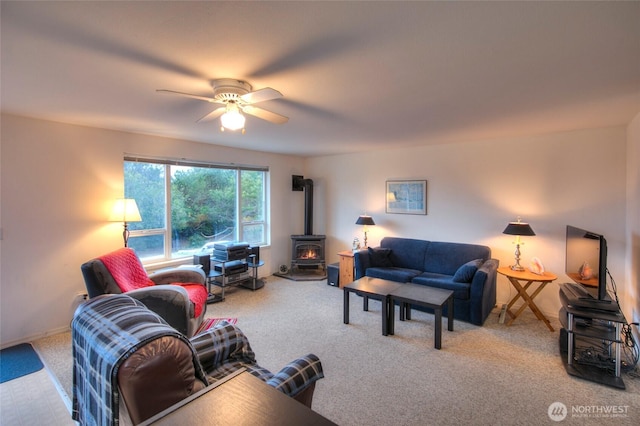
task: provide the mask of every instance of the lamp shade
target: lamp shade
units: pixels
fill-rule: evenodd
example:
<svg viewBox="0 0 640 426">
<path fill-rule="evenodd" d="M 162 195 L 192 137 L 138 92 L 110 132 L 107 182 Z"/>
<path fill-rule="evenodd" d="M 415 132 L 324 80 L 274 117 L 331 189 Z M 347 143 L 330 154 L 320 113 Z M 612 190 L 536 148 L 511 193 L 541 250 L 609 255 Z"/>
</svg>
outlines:
<svg viewBox="0 0 640 426">
<path fill-rule="evenodd" d="M 534 236 L 536 235 L 528 223 L 524 223 L 519 221 L 517 222 L 510 222 L 507 226 L 503 232 L 503 234 L 522 236 Z"/>
<path fill-rule="evenodd" d="M 365 215 L 360 215 L 356 222 L 357 225 L 375 225 L 375 223 L 371 216 Z"/>
<path fill-rule="evenodd" d="M 221 118 L 221 122 L 223 127 L 231 130 L 236 130 L 244 128 L 245 122 L 245 117 L 240 111 L 237 105 L 233 103 L 229 103 L 227 107 L 227 111 L 223 114 Z"/>
<path fill-rule="evenodd" d="M 117 199 L 115 203 L 109 220 L 117 222 L 138 222 L 142 221 L 135 199 L 123 199 Z"/>
</svg>

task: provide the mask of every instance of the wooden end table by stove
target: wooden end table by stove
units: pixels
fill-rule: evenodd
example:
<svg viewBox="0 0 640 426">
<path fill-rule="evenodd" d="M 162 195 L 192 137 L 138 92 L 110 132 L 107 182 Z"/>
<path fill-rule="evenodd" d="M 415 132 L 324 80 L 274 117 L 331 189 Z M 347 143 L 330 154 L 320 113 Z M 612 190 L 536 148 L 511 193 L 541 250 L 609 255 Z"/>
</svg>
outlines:
<svg viewBox="0 0 640 426">
<path fill-rule="evenodd" d="M 354 255 L 353 251 L 350 250 L 346 251 L 342 251 L 338 253 L 339 257 L 339 287 L 341 288 L 350 283 L 354 281 Z"/>
<path fill-rule="evenodd" d="M 539 309 L 533 300 L 543 289 L 549 283 L 557 279 L 555 274 L 547 272 L 541 275 L 535 274 L 527 270 L 521 271 L 512 270 L 510 267 L 501 267 L 497 269 L 498 273 L 506 276 L 518 293 L 507 305 L 507 314 L 511 317 L 506 324 L 510 326 L 513 322 L 525 309 L 528 306 L 538 319 L 544 322 L 552 332 L 554 329 L 549 321 Z M 514 314 L 510 309 L 520 297 L 525 302 Z M 534 283 L 539 283 L 537 287 L 529 295 L 528 290 Z"/>
</svg>

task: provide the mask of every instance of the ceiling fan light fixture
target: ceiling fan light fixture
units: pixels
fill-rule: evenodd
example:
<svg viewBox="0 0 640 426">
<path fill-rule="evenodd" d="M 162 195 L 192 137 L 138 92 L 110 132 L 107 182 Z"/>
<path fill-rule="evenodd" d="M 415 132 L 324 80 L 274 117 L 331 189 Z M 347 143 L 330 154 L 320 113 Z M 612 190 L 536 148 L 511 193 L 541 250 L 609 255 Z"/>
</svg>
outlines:
<svg viewBox="0 0 640 426">
<path fill-rule="evenodd" d="M 282 115 L 253 105 L 253 104 L 281 98 L 282 94 L 276 90 L 268 87 L 253 91 L 251 85 L 245 81 L 227 78 L 211 80 L 214 96 L 210 97 L 163 89 L 157 89 L 158 92 L 178 95 L 192 98 L 212 103 L 225 105 L 217 108 L 200 118 L 197 122 L 212 120 L 221 118 L 221 131 L 229 130 L 233 131 L 240 130 L 244 135 L 246 114 L 277 124 L 282 124 L 288 122 L 289 118 Z"/>
<path fill-rule="evenodd" d="M 226 112 L 221 116 L 221 124 L 224 129 L 235 130 L 243 129 L 245 124 L 245 117 L 240 111 L 238 107 L 235 103 L 228 103 Z"/>
</svg>

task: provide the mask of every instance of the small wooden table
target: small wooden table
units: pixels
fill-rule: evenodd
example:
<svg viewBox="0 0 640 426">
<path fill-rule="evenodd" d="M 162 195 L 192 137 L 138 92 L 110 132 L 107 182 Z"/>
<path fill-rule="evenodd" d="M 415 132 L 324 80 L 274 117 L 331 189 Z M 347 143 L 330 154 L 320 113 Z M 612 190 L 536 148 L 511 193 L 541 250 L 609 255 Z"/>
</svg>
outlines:
<svg viewBox="0 0 640 426">
<path fill-rule="evenodd" d="M 554 329 L 549 321 L 539 309 L 536 305 L 533 300 L 543 289 L 547 284 L 557 279 L 555 274 L 546 271 L 543 275 L 534 274 L 528 270 L 520 271 L 513 270 L 509 267 L 501 267 L 497 269 L 498 273 L 506 276 L 518 293 L 507 305 L 507 313 L 510 317 L 509 321 L 505 324 L 510 325 L 525 309 L 528 306 L 538 319 L 543 321 L 552 332 Z M 510 309 L 519 298 L 523 298 L 524 302 L 522 306 L 514 313 Z M 527 291 L 534 283 L 540 283 L 530 295 Z"/>
<path fill-rule="evenodd" d="M 409 283 L 405 283 L 390 293 L 389 330 L 389 334 L 393 335 L 395 326 L 394 323 L 394 307 L 395 301 L 400 302 L 400 320 L 411 319 L 411 304 L 433 309 L 434 313 L 434 347 L 441 350 L 442 330 L 442 310 L 446 303 L 447 307 L 447 317 L 448 321 L 447 328 L 449 331 L 453 331 L 453 312 L 454 308 L 453 301 L 453 291 L 416 284 Z"/>
<path fill-rule="evenodd" d="M 353 251 L 350 250 L 346 251 L 342 251 L 338 253 L 339 257 L 339 287 L 341 288 L 350 283 L 354 281 L 354 255 Z"/>
<path fill-rule="evenodd" d="M 384 336 L 388 335 L 389 326 L 389 294 L 394 290 L 403 285 L 401 283 L 375 278 L 365 276 L 344 286 L 343 289 L 344 293 L 343 320 L 344 324 L 349 324 L 349 293 L 354 292 L 359 295 L 363 296 L 363 310 L 368 311 L 368 298 L 372 298 L 381 301 L 382 306 L 381 310 L 382 332 Z"/>
</svg>

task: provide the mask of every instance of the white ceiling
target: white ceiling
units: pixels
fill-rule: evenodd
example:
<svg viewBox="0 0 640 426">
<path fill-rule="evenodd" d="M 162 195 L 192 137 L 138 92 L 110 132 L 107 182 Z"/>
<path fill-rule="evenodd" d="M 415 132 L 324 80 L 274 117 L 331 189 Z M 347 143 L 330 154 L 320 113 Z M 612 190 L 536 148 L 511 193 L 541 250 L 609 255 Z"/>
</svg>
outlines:
<svg viewBox="0 0 640 426">
<path fill-rule="evenodd" d="M 90 126 L 165 136 L 251 149 L 308 156 L 412 145 L 470 141 L 627 124 L 640 110 L 640 2 L 104 2 L 15 2 L 1 1 L 1 107 L 6 112 Z M 246 135 L 220 131 L 218 122 L 195 123 L 216 106 L 202 101 L 156 93 L 158 88 L 211 96 L 210 80 L 227 77 L 247 80 L 254 88 L 273 87 L 285 97 L 258 105 L 291 118 L 288 123 L 279 126 L 249 116 Z"/>
</svg>

